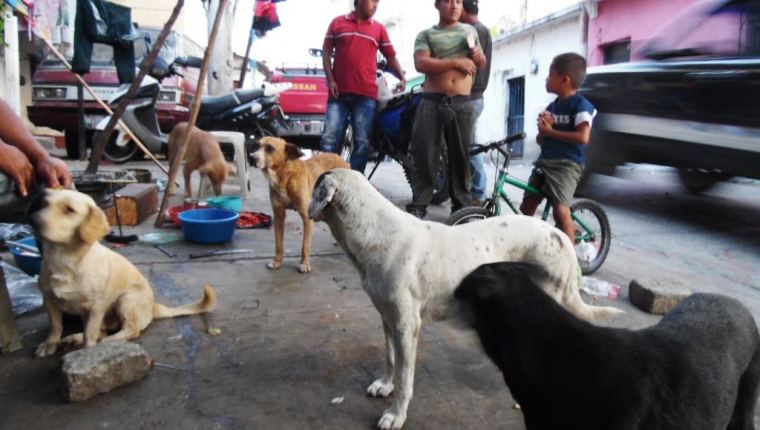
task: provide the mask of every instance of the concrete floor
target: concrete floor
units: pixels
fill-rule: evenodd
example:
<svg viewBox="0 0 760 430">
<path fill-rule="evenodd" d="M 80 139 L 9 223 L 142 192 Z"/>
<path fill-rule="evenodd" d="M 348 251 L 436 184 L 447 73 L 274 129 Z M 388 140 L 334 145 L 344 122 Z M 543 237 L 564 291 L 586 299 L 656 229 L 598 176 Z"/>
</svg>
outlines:
<svg viewBox="0 0 760 430">
<path fill-rule="evenodd" d="M 58 390 L 59 356 L 34 360 L 33 350 L 47 332 L 47 317 L 40 311 L 18 318 L 24 346 L 23 350 L 0 357 L 0 429 L 260 429 L 372 429 L 390 400 L 365 397 L 365 388 L 384 371 L 384 340 L 379 316 L 360 287 L 356 272 L 334 242 L 325 224 L 319 224 L 315 230 L 311 275 L 296 273 L 301 237 L 301 220 L 289 211 L 286 232 L 286 263 L 278 272 L 264 267 L 274 253 L 273 230 L 237 230 L 232 242 L 218 246 L 192 245 L 181 240 L 163 245 L 178 256 L 173 259 L 147 244 L 137 243 L 119 249 L 149 278 L 160 302 L 175 305 L 199 299 L 203 283 L 210 282 L 217 288 L 219 306 L 210 316 L 154 321 L 138 340 L 159 365 L 142 381 L 79 404 L 66 404 Z M 474 334 L 444 322 L 424 325 L 419 348 L 414 394 L 405 429 L 523 429 L 521 413 L 512 407 L 513 402 L 499 372 L 485 356 Z M 384 163 L 372 182 L 399 206 L 411 197 L 401 171 L 394 164 Z M 253 189 L 245 209 L 271 213 L 265 181 L 259 172 L 251 172 Z M 612 303 L 630 312 L 609 324 L 637 328 L 658 320 L 635 310 L 623 299 Z M 256 252 L 192 260 L 187 255 L 201 251 L 230 248 L 251 248 Z M 135 228 L 126 228 L 124 233 L 154 233 L 152 218 Z M 449 212 L 447 205 L 431 210 L 431 219 L 444 220 Z M 222 331 L 216 336 L 206 333 L 211 326 Z M 135 163 L 134 167 L 149 167 L 149 163 Z"/>
</svg>

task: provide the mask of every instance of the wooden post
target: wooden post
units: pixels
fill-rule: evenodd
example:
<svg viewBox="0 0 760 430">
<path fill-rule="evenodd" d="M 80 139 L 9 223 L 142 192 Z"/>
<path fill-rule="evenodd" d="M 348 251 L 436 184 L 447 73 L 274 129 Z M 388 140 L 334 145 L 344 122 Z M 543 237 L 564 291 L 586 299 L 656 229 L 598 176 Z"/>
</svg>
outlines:
<svg viewBox="0 0 760 430">
<path fill-rule="evenodd" d="M 86 158 L 86 126 L 85 119 L 84 96 L 84 90 L 82 85 L 78 83 L 77 86 L 77 113 L 78 131 L 77 135 L 78 157 L 79 161 L 84 161 Z"/>
<path fill-rule="evenodd" d="M 164 173 L 168 173 L 168 170 L 155 157 L 134 134 L 126 125 L 122 120 L 118 120 L 118 124 L 130 137 L 137 145 Z M 109 115 L 113 115 L 113 112 L 110 108 L 94 91 L 84 80 L 79 74 L 73 73 L 78 82 L 87 90 L 94 99 Z M 41 39 L 56 57 L 71 71 L 72 66 L 66 59 L 52 44 L 48 39 L 43 36 L 38 34 L 37 36 Z"/>
<path fill-rule="evenodd" d="M 21 115 L 20 92 L 20 77 L 19 54 L 18 20 L 9 7 L 6 9 L 3 16 L 4 22 L 4 40 L 6 45 L 4 54 L 5 68 L 5 81 L 6 91 L 5 100 L 17 115 Z"/>
<path fill-rule="evenodd" d="M 249 32 L 249 36 L 245 53 L 242 64 L 240 78 L 239 77 L 238 88 L 244 88 L 244 82 L 249 62 L 250 50 L 252 46 L 254 35 L 254 30 L 252 25 Z"/>
<path fill-rule="evenodd" d="M 211 58 L 209 64 L 210 69 L 208 73 L 207 85 L 207 89 L 206 93 L 211 96 L 216 96 L 226 94 L 233 88 L 233 72 L 232 29 L 234 21 L 234 8 L 231 6 L 226 9 L 221 7 L 221 2 L 218 0 L 210 0 L 208 4 L 209 28 L 212 28 L 212 18 L 216 23 L 216 15 L 211 15 L 215 10 L 217 15 L 221 13 L 223 22 L 219 25 L 217 40 L 212 51 L 210 52 Z M 220 5 L 215 9 L 217 3 Z"/>
<path fill-rule="evenodd" d="M 12 309 L 10 297 L 2 265 L 0 265 L 0 351 L 3 353 L 10 353 L 22 348 L 22 346 Z M 0 262 L 2 262 L 1 257 Z"/>
<path fill-rule="evenodd" d="M 143 64 L 138 74 L 132 83 L 127 93 L 120 101 L 110 119 L 103 133 L 101 133 L 99 141 L 95 143 L 86 171 L 91 172 L 97 171 L 99 161 L 103 154 L 106 144 L 116 125 L 120 120 L 128 104 L 133 100 L 139 89 L 141 82 L 154 62 L 166 40 L 183 6 L 184 0 L 178 0 L 176 5 L 169 19 L 165 24 L 150 52 Z"/>
<path fill-rule="evenodd" d="M 205 82 L 212 51 L 214 47 L 219 27 L 223 17 L 225 8 L 229 0 L 220 0 L 219 6 L 212 31 L 207 46 L 205 50 L 203 62 L 200 70 L 196 92 L 192 105 L 189 123 L 186 131 L 180 140 L 180 145 L 173 161 L 172 159 L 169 173 L 168 184 L 173 183 L 183 159 L 192 130 L 196 122 L 200 107 Z M 158 228 L 162 227 L 164 222 L 165 214 L 170 196 L 168 192 L 165 192 L 162 201 L 154 226 Z"/>
</svg>

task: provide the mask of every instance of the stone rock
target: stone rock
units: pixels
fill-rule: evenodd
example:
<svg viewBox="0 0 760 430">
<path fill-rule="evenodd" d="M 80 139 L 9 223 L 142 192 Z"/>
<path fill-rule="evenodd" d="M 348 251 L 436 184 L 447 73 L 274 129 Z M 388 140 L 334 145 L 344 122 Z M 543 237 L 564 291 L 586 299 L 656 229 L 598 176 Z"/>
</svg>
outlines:
<svg viewBox="0 0 760 430">
<path fill-rule="evenodd" d="M 679 283 L 657 278 L 644 278 L 642 279 L 633 279 L 629 285 L 629 296 L 630 302 L 644 311 L 650 313 L 660 315 L 664 315 L 672 309 L 692 292 Z"/>
<path fill-rule="evenodd" d="M 138 381 L 145 377 L 152 368 L 152 362 L 146 351 L 139 344 L 123 341 L 101 342 L 95 346 L 74 351 L 63 356 L 62 377 L 62 386 L 65 398 L 72 402 L 78 402 L 86 400 L 98 394 L 106 393 L 118 387 Z"/>
</svg>

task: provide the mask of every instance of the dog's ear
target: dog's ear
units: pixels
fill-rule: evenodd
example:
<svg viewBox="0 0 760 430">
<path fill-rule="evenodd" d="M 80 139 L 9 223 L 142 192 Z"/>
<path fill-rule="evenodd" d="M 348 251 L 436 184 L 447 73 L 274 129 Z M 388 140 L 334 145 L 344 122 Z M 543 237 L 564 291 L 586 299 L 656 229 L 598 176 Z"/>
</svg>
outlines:
<svg viewBox="0 0 760 430">
<path fill-rule="evenodd" d="M 318 220 L 322 212 L 325 208 L 333 199 L 338 188 L 337 182 L 332 177 L 330 172 L 328 171 L 319 176 L 315 184 L 312 194 L 312 200 L 308 209 L 308 215 L 310 219 Z"/>
<path fill-rule="evenodd" d="M 111 230 L 105 214 L 101 209 L 94 205 L 89 206 L 89 212 L 82 222 L 79 227 L 79 235 L 82 241 L 86 243 L 93 243 L 98 241 L 104 237 Z"/>
<path fill-rule="evenodd" d="M 291 143 L 287 143 L 285 147 L 285 152 L 287 156 L 288 159 L 294 159 L 292 160 L 298 159 L 304 156 L 304 153 L 295 145 Z"/>
</svg>

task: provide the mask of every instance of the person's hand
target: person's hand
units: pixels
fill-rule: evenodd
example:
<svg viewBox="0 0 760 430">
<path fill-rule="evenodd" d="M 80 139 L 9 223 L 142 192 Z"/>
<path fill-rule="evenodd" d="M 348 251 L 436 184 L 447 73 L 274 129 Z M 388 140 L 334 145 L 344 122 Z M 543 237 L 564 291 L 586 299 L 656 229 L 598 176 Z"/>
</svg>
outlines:
<svg viewBox="0 0 760 430">
<path fill-rule="evenodd" d="M 543 118 L 543 120 L 549 124 L 551 126 L 553 126 L 556 120 L 556 119 L 553 113 L 547 110 L 545 110 L 539 114 L 539 120 Z"/>
<path fill-rule="evenodd" d="M 394 94 L 400 93 L 404 91 L 406 88 L 407 83 L 406 78 L 402 77 L 397 84 L 394 89 Z"/>
<path fill-rule="evenodd" d="M 30 161 L 22 151 L 15 147 L 0 141 L 0 170 L 12 178 L 16 184 L 21 196 L 26 198 L 28 191 L 32 186 L 34 179 L 34 169 Z"/>
<path fill-rule="evenodd" d="M 455 61 L 455 68 L 462 73 L 468 75 L 473 75 L 477 72 L 477 68 L 473 60 L 469 58 L 456 58 Z"/>
<path fill-rule="evenodd" d="M 476 46 L 477 47 L 470 48 L 470 58 L 471 58 L 477 63 L 481 62 L 485 62 L 488 60 L 487 59 L 481 48 Z"/>
<path fill-rule="evenodd" d="M 36 169 L 37 177 L 50 188 L 57 188 L 59 187 L 70 188 L 72 183 L 72 176 L 65 162 L 59 159 L 48 156 L 41 160 L 35 165 Z"/>
<path fill-rule="evenodd" d="M 336 99 L 339 97 L 340 91 L 339 93 L 339 88 L 337 84 L 334 80 L 330 80 L 329 82 L 328 80 L 328 90 L 331 97 Z"/>
<path fill-rule="evenodd" d="M 541 115 L 538 120 L 538 126 L 539 134 L 543 136 L 552 131 L 553 129 L 554 120 L 553 115 Z"/>
</svg>

